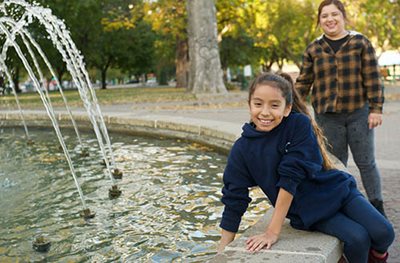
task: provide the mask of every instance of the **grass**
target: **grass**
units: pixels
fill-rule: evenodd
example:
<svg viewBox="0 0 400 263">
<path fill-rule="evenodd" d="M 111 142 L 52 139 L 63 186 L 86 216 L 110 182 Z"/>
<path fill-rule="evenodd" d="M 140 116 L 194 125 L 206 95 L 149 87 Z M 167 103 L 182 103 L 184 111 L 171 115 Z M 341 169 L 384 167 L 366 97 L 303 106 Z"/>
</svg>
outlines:
<svg viewBox="0 0 400 263">
<path fill-rule="evenodd" d="M 101 105 L 143 103 L 167 102 L 182 101 L 195 101 L 196 99 L 195 95 L 187 92 L 184 88 L 161 87 L 134 87 L 130 88 L 102 89 L 95 89 L 97 99 Z M 21 105 L 25 108 L 37 108 L 42 107 L 43 104 L 38 93 L 36 91 L 31 93 L 22 93 L 17 95 Z M 67 90 L 63 92 L 67 100 L 69 106 L 76 107 L 84 106 L 77 90 Z M 13 94 L 0 96 L 0 108 L 16 108 L 17 105 Z M 61 95 L 58 91 L 51 91 L 49 93 L 52 104 L 55 107 L 65 106 Z"/>
</svg>

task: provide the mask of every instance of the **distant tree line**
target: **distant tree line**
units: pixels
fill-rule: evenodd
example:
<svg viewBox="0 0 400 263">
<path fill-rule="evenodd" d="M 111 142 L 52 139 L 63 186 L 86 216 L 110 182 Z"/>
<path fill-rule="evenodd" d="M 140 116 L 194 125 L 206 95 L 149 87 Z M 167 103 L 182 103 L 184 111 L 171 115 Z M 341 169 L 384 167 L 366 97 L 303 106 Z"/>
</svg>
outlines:
<svg viewBox="0 0 400 263">
<path fill-rule="evenodd" d="M 98 78 L 105 89 L 110 72 L 118 72 L 122 76 L 137 78 L 153 72 L 161 84 L 166 84 L 168 80 L 175 79 L 177 87 L 188 87 L 189 68 L 190 64 L 188 30 L 188 0 L 35 0 L 42 5 L 49 7 L 55 15 L 64 20 L 78 49 L 82 52 L 93 79 Z M 320 0 L 229 0 L 215 0 L 219 54 L 222 68 L 226 75 L 227 68 L 239 68 L 248 64 L 266 71 L 270 70 L 273 64 L 277 64 L 280 68 L 286 63 L 293 63 L 300 66 L 302 54 L 308 43 L 322 33 L 316 25 L 316 13 Z M 345 0 L 351 29 L 361 32 L 370 38 L 378 52 L 400 48 L 400 0 Z M 43 38 L 38 41 L 47 52 L 60 80 L 68 78 L 65 64 L 47 39 Z M 13 78 L 17 83 L 24 75 L 22 64 L 10 50 L 7 63 L 12 69 Z M 35 29 L 40 36 L 40 26 Z"/>
</svg>

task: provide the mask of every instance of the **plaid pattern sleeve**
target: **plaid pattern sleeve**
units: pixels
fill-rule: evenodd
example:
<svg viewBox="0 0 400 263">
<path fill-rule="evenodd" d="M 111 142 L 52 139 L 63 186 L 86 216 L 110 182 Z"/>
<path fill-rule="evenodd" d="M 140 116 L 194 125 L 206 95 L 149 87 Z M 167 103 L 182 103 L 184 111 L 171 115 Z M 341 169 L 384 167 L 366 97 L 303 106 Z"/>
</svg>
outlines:
<svg viewBox="0 0 400 263">
<path fill-rule="evenodd" d="M 295 87 L 303 99 L 305 101 L 310 92 L 312 85 L 314 81 L 313 62 L 311 55 L 306 50 L 303 55 L 301 71 L 296 81 L 295 86 Z"/>
<path fill-rule="evenodd" d="M 313 107 L 317 113 L 334 112 L 351 112 L 363 107 L 368 101 L 371 112 L 381 113 L 384 99 L 383 94 L 383 86 L 380 79 L 377 61 L 374 50 L 370 42 L 361 34 L 354 32 L 350 32 L 350 37 L 335 54 L 327 42 L 321 37 L 317 39 L 308 46 L 303 56 L 303 62 L 299 77 L 296 82 L 296 87 L 304 98 L 311 90 L 312 96 L 311 98 Z"/>
<path fill-rule="evenodd" d="M 370 112 L 378 113 L 382 113 L 383 109 L 384 97 L 383 91 L 384 93 L 383 85 L 379 74 L 378 63 L 376 58 L 375 51 L 370 42 L 364 37 L 365 44 L 364 42 L 364 48 L 361 54 L 362 60 L 362 73 L 363 85 L 367 91 L 367 96 L 369 104 Z"/>
</svg>

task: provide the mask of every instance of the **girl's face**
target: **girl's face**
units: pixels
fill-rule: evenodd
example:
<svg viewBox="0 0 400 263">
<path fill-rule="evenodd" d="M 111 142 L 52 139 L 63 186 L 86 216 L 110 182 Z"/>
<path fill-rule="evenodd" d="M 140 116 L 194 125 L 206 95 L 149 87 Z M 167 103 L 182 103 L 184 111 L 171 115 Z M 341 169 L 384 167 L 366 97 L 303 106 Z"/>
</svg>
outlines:
<svg viewBox="0 0 400 263">
<path fill-rule="evenodd" d="M 321 11 L 319 19 L 319 23 L 326 36 L 332 39 L 336 39 L 340 38 L 346 34 L 345 25 L 345 20 L 343 15 L 341 11 L 333 4 L 329 4 L 331 5 L 324 6 Z"/>
<path fill-rule="evenodd" d="M 251 120 L 256 126 L 256 130 L 261 131 L 271 131 L 280 124 L 283 118 L 288 116 L 291 110 L 291 105 L 286 105 L 285 99 L 282 95 L 282 92 L 278 88 L 267 85 L 258 85 L 255 90 L 251 97 L 249 105 L 250 109 Z"/>
</svg>

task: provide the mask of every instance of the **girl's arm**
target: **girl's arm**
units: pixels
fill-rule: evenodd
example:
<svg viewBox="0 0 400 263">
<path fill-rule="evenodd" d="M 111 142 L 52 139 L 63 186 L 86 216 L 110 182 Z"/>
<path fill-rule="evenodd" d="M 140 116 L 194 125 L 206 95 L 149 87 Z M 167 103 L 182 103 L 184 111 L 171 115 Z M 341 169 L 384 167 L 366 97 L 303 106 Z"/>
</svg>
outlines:
<svg viewBox="0 0 400 263">
<path fill-rule="evenodd" d="M 293 195 L 284 189 L 280 188 L 277 199 L 274 212 L 273 213 L 271 221 L 264 233 L 254 236 L 250 237 L 246 242 L 246 249 L 250 251 L 258 251 L 265 247 L 268 249 L 275 243 L 276 243 L 278 239 L 285 219 L 293 199 Z"/>
<path fill-rule="evenodd" d="M 222 229 L 221 235 L 221 239 L 219 244 L 217 248 L 217 253 L 222 253 L 222 252 L 226 246 L 234 240 L 236 233 L 232 232 Z"/>
</svg>

